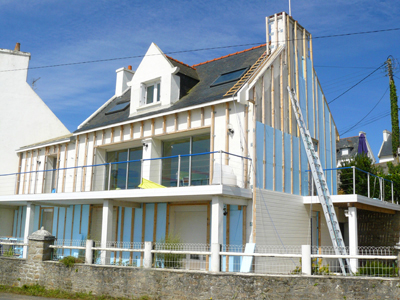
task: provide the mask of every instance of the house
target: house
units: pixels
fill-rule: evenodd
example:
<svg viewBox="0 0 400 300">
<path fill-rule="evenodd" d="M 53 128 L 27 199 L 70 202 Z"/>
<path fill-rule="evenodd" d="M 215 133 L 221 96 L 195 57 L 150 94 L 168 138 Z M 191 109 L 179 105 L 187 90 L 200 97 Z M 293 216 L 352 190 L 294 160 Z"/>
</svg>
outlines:
<svg viewBox="0 0 400 300">
<path fill-rule="evenodd" d="M 353 253 L 358 247 L 374 241 L 358 237 L 370 235 L 364 224 L 372 213 L 378 219 L 383 213 L 398 217 L 399 206 L 357 195 L 337 195 L 336 146 L 339 135 L 313 65 L 312 38 L 310 33 L 287 14 L 281 13 L 266 18 L 266 44 L 258 46 L 190 66 L 164 54 L 153 42 L 135 71 L 130 67 L 117 69 L 115 94 L 78 127 L 72 136 L 22 147 L 17 150 L 20 160 L 17 169 L 34 170 L 18 174 L 14 194 L 0 197 L 0 208 L 14 215 L 14 222 L 7 224 L 15 236 L 26 237 L 42 225 L 59 239 L 66 241 L 92 239 L 99 241 L 105 247 L 116 242 L 142 244 L 146 241 L 158 242 L 170 234 L 179 236 L 183 243 L 210 245 L 241 245 L 252 242 L 260 246 L 274 245 L 297 246 L 310 243 L 317 247 L 332 245 L 328 229 L 324 222 L 322 209 L 316 197 L 311 195 L 308 161 L 288 95 L 287 87 L 293 88 L 298 98 L 304 119 L 326 174 L 326 180 L 348 245 Z M 143 255 L 124 253 L 118 258 L 137 266 L 143 265 Z M 144 178 L 167 188 L 138 189 Z M 225 269 L 236 270 L 235 256 L 221 264 Z M 101 254 L 101 262 L 106 263 L 117 257 L 107 251 Z M 69 255 L 69 249 L 62 254 Z"/>
<path fill-rule="evenodd" d="M 340 138 L 336 145 L 337 167 L 341 167 L 343 162 L 348 162 L 358 154 L 358 149 L 361 135 L 363 135 L 365 139 L 365 143 L 368 151 L 366 155 L 371 159 L 372 164 L 376 164 L 376 160 L 371 148 L 367 139 L 366 132 L 360 131 L 358 136 Z"/>
<path fill-rule="evenodd" d="M 388 130 L 384 130 L 383 133 L 383 141 L 378 154 L 379 162 L 380 163 L 386 163 L 390 161 L 394 161 L 392 149 L 392 134 Z"/>
<path fill-rule="evenodd" d="M 0 149 L 0 154 L 3 159 L 0 168 L 0 174 L 8 174 L 20 172 L 25 172 L 34 170 L 32 164 L 21 166 L 16 168 L 23 157 L 17 155 L 15 150 L 23 146 L 46 140 L 57 139 L 61 136 L 71 134 L 67 129 L 41 99 L 35 92 L 27 82 L 27 78 L 29 62 L 31 57 L 30 53 L 20 51 L 20 44 L 17 43 L 14 50 L 0 49 L 0 102 L 2 105 L 0 112 L 0 138 L 2 142 Z M 15 175 L 2 176 L 0 195 L 6 195 L 15 193 Z M 0 224 L 8 224 L 12 223 L 14 214 L 0 208 Z M 0 236 L 9 236 L 13 235 L 11 227 L 2 225 L 0 228 Z M 31 151 L 29 160 L 34 161 L 37 157 Z"/>
</svg>

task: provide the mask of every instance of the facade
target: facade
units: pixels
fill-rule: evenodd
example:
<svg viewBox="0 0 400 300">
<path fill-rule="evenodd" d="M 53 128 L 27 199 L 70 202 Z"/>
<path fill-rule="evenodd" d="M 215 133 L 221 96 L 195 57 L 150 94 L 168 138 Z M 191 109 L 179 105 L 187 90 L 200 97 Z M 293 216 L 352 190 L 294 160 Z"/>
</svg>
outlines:
<svg viewBox="0 0 400 300">
<path fill-rule="evenodd" d="M 368 150 L 367 155 L 371 160 L 373 165 L 377 162 L 367 139 L 366 132 L 360 131 L 358 136 L 340 138 L 336 145 L 337 150 L 336 151 L 337 163 L 337 167 L 341 167 L 343 163 L 349 161 L 357 155 L 360 139 L 361 134 L 363 134 L 365 138 L 365 141 L 367 149 Z"/>
<path fill-rule="evenodd" d="M 118 69 L 115 95 L 84 121 L 72 135 L 55 141 L 22 147 L 17 151 L 20 158 L 18 168 L 29 171 L 17 175 L 14 195 L 0 196 L 1 209 L 13 214 L 12 235 L 26 238 L 32 232 L 43 226 L 59 239 L 72 240 L 97 239 L 105 247 L 109 241 L 137 243 L 162 241 L 168 235 L 179 236 L 182 243 L 241 245 L 251 242 L 261 245 L 294 245 L 311 244 L 315 246 L 332 245 L 321 208 L 311 193 L 310 177 L 307 158 L 298 130 L 288 95 L 287 86 L 294 89 L 323 166 L 329 186 L 340 222 L 349 223 L 349 236 L 357 237 L 357 205 L 352 206 L 351 222 L 346 218 L 342 204 L 368 201 L 353 195 L 344 199 L 337 195 L 336 152 L 338 132 L 313 66 L 311 34 L 284 12 L 267 18 L 267 39 L 266 44 L 190 66 L 165 55 L 155 44 L 151 44 L 145 56 L 134 72 L 130 67 Z M 144 178 L 166 188 L 138 189 Z M 143 264 L 141 253 L 122 258 L 137 266 Z M 229 257 L 229 263 L 223 264 L 227 268 L 233 268 L 234 257 Z M 347 238 L 352 247 L 357 247 L 357 241 Z M 111 258 L 102 253 L 102 262 Z"/>
<path fill-rule="evenodd" d="M 0 112 L 0 138 L 2 142 L 0 149 L 0 154 L 3 159 L 0 168 L 0 174 L 7 174 L 27 171 L 32 170 L 31 166 L 26 166 L 26 168 L 17 168 L 20 158 L 15 151 L 22 146 L 31 144 L 46 140 L 55 139 L 61 136 L 71 134 L 67 129 L 40 98 L 27 82 L 27 77 L 29 62 L 31 57 L 30 53 L 20 51 L 20 45 L 18 42 L 14 50 L 0 49 L 0 102 L 2 105 Z M 10 226 L 4 226 L 2 225 L 12 223 L 14 213 L 0 209 L 0 236 L 12 236 L 12 230 Z M 2 176 L 1 182 L 0 195 L 8 195 L 15 193 L 15 176 Z M 29 159 L 34 160 L 34 155 Z"/>
</svg>

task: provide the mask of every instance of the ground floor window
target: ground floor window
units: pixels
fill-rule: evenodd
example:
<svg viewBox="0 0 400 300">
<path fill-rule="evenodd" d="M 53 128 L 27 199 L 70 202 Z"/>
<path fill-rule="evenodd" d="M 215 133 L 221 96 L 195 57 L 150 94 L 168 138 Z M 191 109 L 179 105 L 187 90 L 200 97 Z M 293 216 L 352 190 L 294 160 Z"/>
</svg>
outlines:
<svg viewBox="0 0 400 300">
<path fill-rule="evenodd" d="M 44 229 L 52 233 L 53 223 L 54 208 L 49 208 L 45 207 L 47 208 L 41 208 L 40 215 L 40 223 L 39 228 L 44 227 Z"/>
</svg>

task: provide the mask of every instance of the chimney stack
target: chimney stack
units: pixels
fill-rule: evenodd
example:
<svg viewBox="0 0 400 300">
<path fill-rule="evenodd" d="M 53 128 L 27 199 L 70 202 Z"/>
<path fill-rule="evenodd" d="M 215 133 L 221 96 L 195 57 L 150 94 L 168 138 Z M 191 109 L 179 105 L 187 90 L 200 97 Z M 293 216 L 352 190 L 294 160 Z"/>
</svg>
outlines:
<svg viewBox="0 0 400 300">
<path fill-rule="evenodd" d="M 132 70 L 132 66 L 130 64 L 128 67 L 128 70 Z"/>
<path fill-rule="evenodd" d="M 128 66 L 128 68 L 121 68 L 117 70 L 116 71 L 117 74 L 116 79 L 116 85 L 115 96 L 119 97 L 120 96 L 122 95 L 124 91 L 128 88 L 128 82 L 130 82 L 131 81 L 134 74 L 134 71 L 132 71 L 132 66 Z"/>
<path fill-rule="evenodd" d="M 20 43 L 16 43 L 14 51 L 20 51 Z"/>
</svg>

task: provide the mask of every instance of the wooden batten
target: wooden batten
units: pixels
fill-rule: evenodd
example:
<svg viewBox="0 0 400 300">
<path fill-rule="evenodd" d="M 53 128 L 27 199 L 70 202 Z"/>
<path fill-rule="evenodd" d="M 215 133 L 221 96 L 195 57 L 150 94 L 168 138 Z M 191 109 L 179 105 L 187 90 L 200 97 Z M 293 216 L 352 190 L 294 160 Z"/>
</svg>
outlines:
<svg viewBox="0 0 400 300">
<path fill-rule="evenodd" d="M 94 165 L 95 165 L 96 157 L 96 153 L 97 138 L 97 134 L 96 130 L 93 134 L 92 158 L 91 164 Z M 95 170 L 96 167 L 92 167 L 90 182 L 90 191 L 94 190 L 93 189 L 93 182 Z"/>
<path fill-rule="evenodd" d="M 215 108 L 213 104 L 211 107 L 211 119 L 210 138 L 210 152 L 214 152 L 214 146 L 215 140 L 214 142 L 215 136 Z M 213 175 L 214 163 L 213 165 L 214 159 L 214 153 L 211 153 L 210 174 L 210 184 L 212 184 L 213 180 Z"/>
<path fill-rule="evenodd" d="M 204 125 L 204 117 L 205 119 L 204 114 L 204 107 L 202 107 L 201 110 L 201 114 L 200 121 L 201 125 L 199 126 L 203 127 Z"/>
<path fill-rule="evenodd" d="M 308 81 L 307 70 L 307 64 L 306 45 L 306 31 L 307 30 L 303 29 L 303 54 L 304 58 L 303 63 L 303 68 L 305 76 L 304 75 L 305 81 L 305 90 L 306 108 L 306 120 L 307 126 L 309 129 L 309 125 L 308 106 L 308 86 L 307 79 Z"/>
<path fill-rule="evenodd" d="M 22 190 L 22 194 L 25 194 L 25 188 L 27 169 L 29 159 L 31 159 L 33 154 L 32 155 L 32 151 L 28 151 L 30 152 L 26 152 L 25 157 L 24 171 L 23 180 Z M 30 158 L 28 158 L 28 153 L 30 153 Z"/>
<path fill-rule="evenodd" d="M 66 225 L 67 215 L 67 208 L 65 207 L 64 222 L 64 227 L 62 239 L 65 240 Z M 62 255 L 64 255 L 64 247 L 62 250 Z M 63 247 L 64 245 L 64 240 L 63 242 Z M 60 208 L 59 209 L 60 211 Z"/>
<path fill-rule="evenodd" d="M 246 227 L 247 219 L 247 206 L 243 206 L 242 213 L 242 220 L 243 218 L 242 227 L 242 243 L 244 246 L 247 242 L 246 234 L 247 230 L 247 225 Z"/>
<path fill-rule="evenodd" d="M 299 85 L 299 80 L 298 61 L 298 52 L 297 33 L 297 26 L 298 24 L 296 20 L 294 23 L 294 39 L 295 47 L 294 45 L 295 53 L 295 71 L 296 89 L 296 95 L 299 102 L 300 102 L 300 98 L 299 91 L 300 90 Z M 297 136 L 300 136 L 299 129 L 296 125 L 297 131 Z"/>
<path fill-rule="evenodd" d="M 266 174 L 267 168 L 266 159 L 267 147 L 265 147 L 266 143 L 266 135 L 264 132 L 263 137 L 263 170 L 263 178 L 262 176 L 263 181 L 262 183 L 263 189 L 266 189 Z"/>
<path fill-rule="evenodd" d="M 133 139 L 133 135 L 134 131 L 133 132 L 134 126 L 134 125 L 132 122 L 130 125 L 130 139 Z"/>
<path fill-rule="evenodd" d="M 56 233 L 56 238 L 58 238 L 59 234 L 59 222 L 60 208 L 58 208 L 57 211 L 57 218 Z M 40 227 L 40 224 L 41 216 L 39 216 L 39 224 L 38 224 L 39 226 L 38 227 Z M 40 213 L 41 213 L 41 209 L 39 208 Z M 38 228 L 39 231 L 40 228 Z"/>
<path fill-rule="evenodd" d="M 61 164 L 60 159 L 61 149 L 61 145 L 58 145 L 57 154 L 57 156 L 56 161 L 57 159 L 56 166 L 56 174 L 55 179 L 56 177 L 56 190 L 58 191 L 59 176 L 60 162 Z"/>
<path fill-rule="evenodd" d="M 46 147 L 45 149 L 45 153 L 43 165 L 43 170 L 45 170 L 47 162 L 48 155 L 49 151 L 49 147 Z M 44 193 L 44 184 L 46 176 L 46 172 L 43 172 L 42 181 L 42 186 L 41 193 Z"/>
<path fill-rule="evenodd" d="M 130 237 L 130 242 L 133 243 L 134 243 L 134 229 L 135 213 L 135 208 L 132 208 L 131 218 L 131 222 Z M 130 263 L 132 266 L 133 256 L 133 252 L 130 252 L 129 264 Z"/>
<path fill-rule="evenodd" d="M 116 208 L 116 216 L 115 225 L 116 223 L 115 230 L 115 239 L 118 240 L 118 226 L 120 215 L 120 210 L 118 205 Z M 114 251 L 114 265 L 116 262 L 116 251 Z"/>
<path fill-rule="evenodd" d="M 175 113 L 174 116 L 174 131 L 178 131 L 178 113 Z"/>
<path fill-rule="evenodd" d="M 167 239 L 169 233 L 170 217 L 169 219 L 170 215 L 170 203 L 167 203 L 166 214 L 166 230 L 165 235 Z"/>
<path fill-rule="evenodd" d="M 30 194 L 31 192 L 31 183 L 33 164 L 33 154 L 34 150 L 33 149 L 32 154 L 30 162 L 29 174 L 28 183 L 28 187 L 27 194 Z M 36 162 L 37 160 L 37 154 L 36 156 Z M 37 152 L 38 154 L 38 151 Z"/>
<path fill-rule="evenodd" d="M 229 117 L 230 119 L 229 110 L 229 102 L 227 102 L 225 106 L 225 130 L 225 153 L 226 151 L 225 158 L 225 165 L 229 165 L 229 130 L 228 132 L 229 126 Z"/>
<path fill-rule="evenodd" d="M 71 223 L 72 221 L 71 228 L 71 237 L 70 246 L 72 246 L 73 240 L 73 235 L 74 221 L 75 209 L 75 205 L 72 205 L 72 218 Z"/>
<path fill-rule="evenodd" d="M 265 86 L 264 77 L 263 75 L 261 79 L 262 81 L 262 95 L 261 106 L 262 112 L 262 123 L 265 124 L 266 124 L 266 111 L 265 94 Z"/>
<path fill-rule="evenodd" d="M 276 189 L 276 144 L 275 139 L 276 137 L 275 130 L 273 130 L 273 191 L 277 190 Z"/>
<path fill-rule="evenodd" d="M 189 109 L 187 112 L 187 129 L 190 129 L 191 127 L 191 112 Z"/>
<path fill-rule="evenodd" d="M 145 227 L 146 211 L 146 203 L 143 203 L 142 214 L 142 231 L 141 235 L 142 243 L 146 242 L 145 241 Z M 143 252 L 141 252 L 140 262 L 140 266 L 143 266 Z"/>
<path fill-rule="evenodd" d="M 290 48 L 291 50 L 290 44 L 292 41 L 291 42 L 290 27 L 290 17 L 291 16 L 287 15 L 287 27 L 286 25 L 287 33 L 287 48 L 286 46 L 287 52 L 287 59 L 288 79 L 288 85 L 291 89 L 292 88 L 291 75 L 291 53 Z M 290 98 L 289 96 L 287 100 L 288 101 L 289 115 L 289 133 L 292 134 L 292 112 Z"/>
<path fill-rule="evenodd" d="M 125 208 L 126 207 L 121 207 L 121 221 L 120 236 L 119 241 L 120 239 L 120 243 L 123 243 L 124 226 L 124 224 Z M 122 257 L 122 252 L 119 252 L 119 258 L 121 261 Z M 118 228 L 118 223 L 117 226 Z"/>
<path fill-rule="evenodd" d="M 105 137 L 105 129 L 102 130 L 101 144 L 104 145 Z"/>
<path fill-rule="evenodd" d="M 121 125 L 120 128 L 120 141 L 124 141 L 124 133 L 123 135 L 124 129 L 124 125 Z"/>
<path fill-rule="evenodd" d="M 244 118 L 244 134 L 245 144 L 248 144 L 248 111 L 249 107 L 246 103 L 245 107 Z M 245 159 L 244 166 L 244 178 L 245 188 L 248 188 L 248 180 L 249 182 L 248 175 L 248 163 L 249 165 L 248 159 Z M 244 148 L 244 157 L 247 158 L 248 158 L 248 148 L 246 145 Z"/>
<path fill-rule="evenodd" d="M 21 173 L 22 156 L 23 155 L 22 153 L 18 153 L 19 160 L 18 164 L 18 168 L 17 181 L 15 189 L 15 194 L 19 194 L 20 180 L 21 176 L 20 172 Z"/>
<path fill-rule="evenodd" d="M 111 135 L 110 142 L 113 143 L 114 141 L 114 131 L 115 131 L 114 127 L 111 127 Z"/>
<path fill-rule="evenodd" d="M 68 147 L 69 143 L 65 143 L 64 156 L 64 162 L 63 166 L 64 170 L 63 171 L 62 188 L 62 192 L 65 192 L 65 187 L 66 173 L 68 153 Z"/>
<path fill-rule="evenodd" d="M 271 72 L 271 113 L 272 111 L 271 122 L 272 128 L 275 128 L 275 109 L 274 92 L 274 81 L 273 66 L 272 64 L 270 68 Z"/>
<path fill-rule="evenodd" d="M 280 57 L 280 101 L 281 125 L 281 130 L 284 131 L 284 101 L 283 94 L 284 96 L 283 78 L 283 56 L 281 52 Z"/>
<path fill-rule="evenodd" d="M 157 224 L 157 217 L 158 209 L 158 205 L 156 202 L 154 205 L 154 215 L 153 232 L 153 242 L 156 242 L 156 238 Z"/>
<path fill-rule="evenodd" d="M 76 192 L 76 188 L 77 170 L 78 161 L 79 147 L 79 134 L 76 138 L 75 150 L 75 154 L 74 171 L 73 188 L 73 192 Z"/>
<path fill-rule="evenodd" d="M 162 128 L 163 128 L 162 132 L 164 135 L 167 131 L 166 129 L 167 127 L 167 117 L 165 116 L 163 116 L 163 123 Z"/>
<path fill-rule="evenodd" d="M 82 220 L 83 208 L 83 204 L 81 204 L 80 207 L 80 213 L 79 228 L 79 234 L 83 233 L 82 232 Z"/>
<path fill-rule="evenodd" d="M 143 138 L 144 136 L 144 121 L 141 121 L 140 126 L 140 138 Z"/>
<path fill-rule="evenodd" d="M 293 141 L 293 137 L 294 136 L 290 135 L 290 146 L 291 152 L 290 150 L 291 156 L 291 163 L 290 161 L 291 169 L 291 193 L 294 194 L 294 173 L 293 175 L 294 169 L 294 157 L 293 152 L 294 154 Z"/>
<path fill-rule="evenodd" d="M 88 147 L 89 135 L 90 134 L 86 133 L 85 138 L 85 144 L 84 157 L 84 161 L 83 165 L 86 166 L 87 165 Z M 82 179 L 81 186 L 82 184 L 81 191 L 85 191 L 85 187 L 86 179 L 87 168 L 85 167 L 84 167 L 82 171 Z"/>
<path fill-rule="evenodd" d="M 153 137 L 155 134 L 155 120 L 153 117 L 151 120 L 151 136 Z"/>
</svg>

